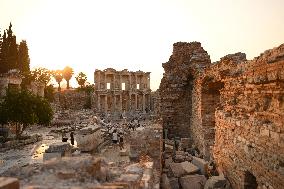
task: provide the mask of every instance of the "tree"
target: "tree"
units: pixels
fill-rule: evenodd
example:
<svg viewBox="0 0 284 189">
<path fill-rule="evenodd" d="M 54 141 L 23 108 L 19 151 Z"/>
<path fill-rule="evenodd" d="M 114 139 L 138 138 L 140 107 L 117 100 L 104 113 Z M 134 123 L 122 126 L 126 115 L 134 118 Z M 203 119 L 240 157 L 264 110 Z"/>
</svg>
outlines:
<svg viewBox="0 0 284 189">
<path fill-rule="evenodd" d="M 41 82 L 44 83 L 45 87 L 46 87 L 49 82 L 50 82 L 52 73 L 51 72 L 51 71 L 45 68 L 36 68 L 36 69 L 32 71 L 32 74 L 35 79 L 35 81 Z"/>
<path fill-rule="evenodd" d="M 44 96 L 49 102 L 53 102 L 54 98 L 54 87 L 51 83 L 50 85 L 46 86 L 44 90 Z"/>
<path fill-rule="evenodd" d="M 25 40 L 22 40 L 20 43 L 18 51 L 18 67 L 21 73 L 25 73 L 30 72 L 30 60 L 28 50 L 27 44 Z"/>
<path fill-rule="evenodd" d="M 21 88 L 26 89 L 27 85 L 30 85 L 32 81 L 35 81 L 36 79 L 35 77 L 37 76 L 33 75 L 30 71 L 28 72 L 24 72 L 21 74 L 22 76 Z"/>
<path fill-rule="evenodd" d="M 76 77 L 77 84 L 78 83 L 81 87 L 81 88 L 85 86 L 85 81 L 86 83 L 87 79 L 86 73 L 85 75 L 83 72 L 80 72 Z"/>
<path fill-rule="evenodd" d="M 59 86 L 58 87 L 58 91 L 62 90 L 61 89 L 60 85 L 61 81 L 62 83 L 63 75 L 61 70 L 55 70 L 57 71 L 53 71 L 52 74 L 54 78 L 58 84 Z"/>
<path fill-rule="evenodd" d="M 67 83 L 67 89 L 69 89 L 69 82 L 72 77 L 74 73 L 72 68 L 68 66 L 66 66 L 63 70 L 63 77 L 66 81 Z"/>
<path fill-rule="evenodd" d="M 0 73 L 7 73 L 9 68 L 8 64 L 7 55 L 8 47 L 7 38 L 6 31 L 4 31 L 4 33 L 2 37 L 1 45 L 0 54 Z"/>
<path fill-rule="evenodd" d="M 14 34 L 13 36 L 12 25 L 10 22 L 9 29 L 8 29 L 5 31 L 4 32 L 1 43 L 0 60 L 0 73 L 7 73 L 9 70 L 14 69 L 18 69 L 18 63 L 17 65 L 18 59 L 18 46 L 16 42 L 16 37 Z"/>
<path fill-rule="evenodd" d="M 8 71 L 12 69 L 18 69 L 18 63 L 17 65 L 18 57 L 18 46 L 16 42 L 16 37 L 14 34 L 13 36 L 12 25 L 10 22 L 9 29 L 7 31 L 7 45 L 8 49 L 7 54 L 8 67 Z"/>
<path fill-rule="evenodd" d="M 1 116 L 0 123 L 3 124 L 11 122 L 16 124 L 16 133 L 18 138 L 20 135 L 29 124 L 39 123 L 40 124 L 49 124 L 52 118 L 53 114 L 50 104 L 44 99 L 38 96 L 36 96 L 29 92 L 25 90 L 19 91 L 12 90 L 8 90 L 6 95 L 0 105 L 0 110 Z M 22 124 L 22 130 L 20 128 Z"/>
</svg>

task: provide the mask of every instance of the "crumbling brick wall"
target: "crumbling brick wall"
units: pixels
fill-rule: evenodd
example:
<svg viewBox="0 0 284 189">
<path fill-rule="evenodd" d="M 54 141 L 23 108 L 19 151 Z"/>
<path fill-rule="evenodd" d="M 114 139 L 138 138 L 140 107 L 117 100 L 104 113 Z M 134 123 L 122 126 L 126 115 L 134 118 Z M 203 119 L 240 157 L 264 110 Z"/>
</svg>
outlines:
<svg viewBox="0 0 284 189">
<path fill-rule="evenodd" d="M 284 82 L 284 44 L 276 48 L 268 51 L 251 61 L 241 63 L 236 69 L 239 74 L 232 78 L 224 79 L 225 87 L 221 90 L 221 94 L 224 99 L 223 108 L 216 111 L 216 133 L 214 151 L 214 157 L 219 165 L 224 171 L 229 178 L 235 188 L 243 188 L 248 173 L 256 178 L 256 182 L 260 187 L 264 186 L 276 188 L 283 188 L 284 178 L 284 135 L 283 131 L 284 119 Z"/>
<path fill-rule="evenodd" d="M 234 188 L 254 188 L 254 186 L 280 188 L 284 182 L 284 115 L 284 45 L 265 52 L 258 57 L 251 61 L 247 61 L 244 53 L 238 53 L 225 56 L 215 63 L 211 64 L 209 57 L 199 43 L 180 43 L 174 44 L 174 50 L 169 62 L 163 65 L 165 73 L 160 86 L 161 104 L 161 113 L 163 120 L 164 128 L 169 128 L 169 134 L 182 137 L 188 136 L 198 148 L 205 159 L 214 158 L 218 166 L 222 169 Z M 188 54 L 200 53 L 203 49 L 203 57 L 208 57 L 204 65 L 199 67 L 199 61 L 192 60 Z M 192 48 L 181 48 L 181 44 L 184 46 Z"/>
<path fill-rule="evenodd" d="M 68 109 L 79 110 L 87 108 L 93 107 L 93 96 L 91 93 L 90 95 L 85 92 L 81 91 L 73 90 L 64 90 L 66 91 L 57 92 L 55 95 L 54 103 L 56 107 L 57 107 L 60 109 Z"/>
<path fill-rule="evenodd" d="M 164 127 L 167 127 L 169 133 L 169 137 L 179 136 L 180 137 L 189 137 L 189 131 L 190 121 L 192 113 L 192 90 L 194 78 L 197 74 L 202 72 L 205 67 L 210 64 L 210 58 L 206 51 L 202 48 L 199 42 L 186 43 L 178 42 L 173 45 L 173 53 L 170 58 L 168 62 L 163 64 L 165 72 L 160 85 L 161 107 L 161 115 L 163 119 L 163 123 Z"/>
</svg>

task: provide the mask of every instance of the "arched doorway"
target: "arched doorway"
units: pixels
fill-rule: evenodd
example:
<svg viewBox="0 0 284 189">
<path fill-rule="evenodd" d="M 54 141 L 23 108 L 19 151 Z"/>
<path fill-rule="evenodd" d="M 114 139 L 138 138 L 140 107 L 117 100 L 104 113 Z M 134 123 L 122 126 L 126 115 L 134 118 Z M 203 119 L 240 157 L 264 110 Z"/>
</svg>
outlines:
<svg viewBox="0 0 284 189">
<path fill-rule="evenodd" d="M 257 183 L 256 178 L 253 174 L 248 171 L 246 171 L 244 177 L 244 189 L 257 189 L 258 184 Z"/>
</svg>

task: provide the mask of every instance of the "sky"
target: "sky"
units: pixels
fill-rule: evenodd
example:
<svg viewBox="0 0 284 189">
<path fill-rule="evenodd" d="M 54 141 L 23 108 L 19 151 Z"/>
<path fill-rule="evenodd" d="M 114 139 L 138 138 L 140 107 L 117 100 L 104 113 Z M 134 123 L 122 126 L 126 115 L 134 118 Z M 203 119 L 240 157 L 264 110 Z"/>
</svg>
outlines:
<svg viewBox="0 0 284 189">
<path fill-rule="evenodd" d="M 1 30 L 8 28 L 10 21 L 13 25 L 13 30 L 17 37 L 17 41 L 27 40 L 31 62 L 31 68 L 40 67 L 45 67 L 49 69 L 62 69 L 67 65 L 73 67 L 76 74 L 81 71 L 87 74 L 89 83 L 94 83 L 93 72 L 97 69 L 114 68 L 118 70 L 127 69 L 131 71 L 140 71 L 151 72 L 151 89 L 156 90 L 159 86 L 163 73 L 162 63 L 167 62 L 172 52 L 172 44 L 179 41 L 187 42 L 199 41 L 210 56 L 213 63 L 228 54 L 239 52 L 247 53 L 247 59 L 252 59 L 268 49 L 278 46 L 284 42 L 284 0 L 147 0 L 0 0 L 0 26 Z M 77 81 L 73 78 L 70 85 L 75 86 Z"/>
</svg>

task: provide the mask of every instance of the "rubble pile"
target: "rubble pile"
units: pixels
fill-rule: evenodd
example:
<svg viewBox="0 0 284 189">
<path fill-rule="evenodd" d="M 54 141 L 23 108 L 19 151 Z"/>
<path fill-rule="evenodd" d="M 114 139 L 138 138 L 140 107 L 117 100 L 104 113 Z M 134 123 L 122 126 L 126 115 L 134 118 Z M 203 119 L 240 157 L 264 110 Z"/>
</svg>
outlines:
<svg viewBox="0 0 284 189">
<path fill-rule="evenodd" d="M 230 184 L 224 176 L 219 174 L 214 166 L 213 162 L 209 162 L 196 156 L 200 155 L 194 150 L 196 149 L 192 146 L 188 146 L 185 151 L 179 150 L 177 149 L 184 149 L 184 141 L 188 141 L 188 138 L 184 138 L 178 142 L 176 141 L 166 140 L 165 150 L 163 153 L 163 170 L 161 180 L 161 187 L 167 189 L 165 188 L 178 189 L 180 188 L 185 189 L 212 189 L 217 188 L 230 189 Z"/>
</svg>

